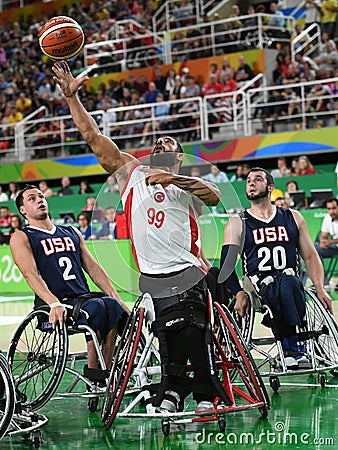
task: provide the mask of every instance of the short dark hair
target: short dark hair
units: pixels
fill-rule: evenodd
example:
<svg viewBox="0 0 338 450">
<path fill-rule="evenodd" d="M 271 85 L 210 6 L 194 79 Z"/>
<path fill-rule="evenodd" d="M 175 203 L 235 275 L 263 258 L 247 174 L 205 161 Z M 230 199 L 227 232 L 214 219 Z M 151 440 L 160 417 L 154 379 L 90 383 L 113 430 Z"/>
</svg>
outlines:
<svg viewBox="0 0 338 450">
<path fill-rule="evenodd" d="M 299 189 L 297 181 L 293 180 L 289 180 L 286 184 L 286 188 L 287 187 L 292 183 L 295 184 L 296 188 L 297 191 Z"/>
<path fill-rule="evenodd" d="M 15 200 L 16 205 L 17 209 L 20 213 L 21 215 L 20 208 L 22 205 L 23 207 L 23 194 L 28 190 L 35 189 L 39 189 L 37 186 L 33 185 L 27 184 L 24 188 L 20 190 Z"/>
<path fill-rule="evenodd" d="M 265 173 L 266 174 L 267 184 L 270 185 L 274 185 L 274 179 L 272 175 L 266 169 L 258 167 L 254 167 L 249 170 L 248 175 L 248 177 L 251 172 L 256 172 L 260 171 Z"/>
<path fill-rule="evenodd" d="M 330 203 L 335 202 L 338 207 L 338 199 L 334 197 L 331 197 L 327 199 L 325 203 L 327 206 L 327 203 Z"/>
</svg>

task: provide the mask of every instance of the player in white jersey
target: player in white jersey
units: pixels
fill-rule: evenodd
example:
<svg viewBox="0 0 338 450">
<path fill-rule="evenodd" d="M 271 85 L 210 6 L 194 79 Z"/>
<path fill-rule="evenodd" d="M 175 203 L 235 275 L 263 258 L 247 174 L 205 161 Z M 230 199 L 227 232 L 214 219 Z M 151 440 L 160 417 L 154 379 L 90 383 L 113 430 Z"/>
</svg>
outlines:
<svg viewBox="0 0 338 450">
<path fill-rule="evenodd" d="M 83 137 L 92 149 L 102 167 L 110 174 L 114 173 L 118 183 L 125 211 L 134 256 L 141 273 L 140 280 L 140 292 L 149 292 L 152 296 L 156 314 L 155 333 L 167 338 L 160 343 L 161 354 L 167 357 L 165 393 L 161 408 L 174 411 L 182 407 L 184 397 L 193 389 L 199 410 L 213 408 L 212 401 L 216 394 L 209 375 L 205 345 L 205 328 L 207 321 L 207 291 L 205 279 L 207 267 L 201 256 L 201 244 L 197 218 L 204 205 L 215 206 L 219 202 L 220 194 L 219 190 L 213 183 L 197 178 L 178 175 L 184 156 L 182 146 L 170 136 L 159 137 L 153 145 L 150 156 L 150 167 L 145 167 L 132 155 L 120 151 L 115 142 L 101 133 L 95 121 L 84 108 L 77 94 L 78 89 L 88 77 L 73 78 L 67 63 L 56 62 L 53 67 L 55 81 L 59 83 L 69 105 L 73 120 Z M 199 385 L 198 389 L 189 386 L 190 378 L 186 377 L 186 365 L 189 358 L 194 370 L 194 386 Z"/>
</svg>

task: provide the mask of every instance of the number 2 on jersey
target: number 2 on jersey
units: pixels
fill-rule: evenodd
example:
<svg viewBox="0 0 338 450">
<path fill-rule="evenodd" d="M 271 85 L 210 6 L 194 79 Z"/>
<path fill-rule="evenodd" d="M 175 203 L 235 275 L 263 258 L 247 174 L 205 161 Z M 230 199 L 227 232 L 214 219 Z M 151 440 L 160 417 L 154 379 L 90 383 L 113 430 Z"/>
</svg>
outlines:
<svg viewBox="0 0 338 450">
<path fill-rule="evenodd" d="M 165 216 L 165 214 L 163 210 L 155 211 L 155 209 L 153 208 L 149 208 L 147 211 L 149 225 L 155 225 L 155 227 L 160 228 L 161 228 L 164 222 Z"/>
<path fill-rule="evenodd" d="M 70 274 L 70 272 L 72 268 L 72 263 L 69 257 L 62 257 L 60 258 L 59 259 L 59 265 L 61 268 L 65 266 L 65 271 L 64 269 L 63 276 L 64 280 L 68 281 L 69 280 L 76 279 L 76 275 L 74 274 Z"/>
</svg>

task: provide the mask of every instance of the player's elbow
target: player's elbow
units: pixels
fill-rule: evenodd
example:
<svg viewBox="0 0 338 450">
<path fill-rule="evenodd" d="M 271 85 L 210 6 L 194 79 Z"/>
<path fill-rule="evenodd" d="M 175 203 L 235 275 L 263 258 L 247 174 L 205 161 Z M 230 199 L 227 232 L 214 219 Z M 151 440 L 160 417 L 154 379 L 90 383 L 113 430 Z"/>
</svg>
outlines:
<svg viewBox="0 0 338 450">
<path fill-rule="evenodd" d="M 210 193 L 206 199 L 205 198 L 204 202 L 206 205 L 207 206 L 215 206 L 219 203 L 220 199 L 220 195 L 218 195 L 214 192 L 210 192 Z"/>
</svg>

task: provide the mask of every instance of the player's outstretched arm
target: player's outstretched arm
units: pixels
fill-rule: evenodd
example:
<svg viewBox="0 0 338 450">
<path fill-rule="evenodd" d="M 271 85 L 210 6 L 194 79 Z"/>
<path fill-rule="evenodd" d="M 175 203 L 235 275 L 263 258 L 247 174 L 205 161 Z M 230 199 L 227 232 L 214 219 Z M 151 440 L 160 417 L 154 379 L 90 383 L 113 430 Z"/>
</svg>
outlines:
<svg viewBox="0 0 338 450">
<path fill-rule="evenodd" d="M 17 231 L 11 236 L 10 243 L 10 248 L 15 262 L 28 284 L 35 293 L 51 307 L 49 316 L 49 320 L 54 329 L 57 322 L 59 321 L 61 329 L 66 319 L 66 309 L 48 288 L 45 282 L 41 277 L 38 272 L 34 257 L 27 237 L 23 231 Z"/>
<path fill-rule="evenodd" d="M 80 87 L 88 78 L 87 76 L 74 78 L 67 63 L 65 62 L 55 62 L 52 68 L 55 75 L 53 78 L 59 85 L 66 99 L 70 109 L 72 117 L 76 126 L 85 140 L 92 149 L 102 167 L 109 173 L 113 173 L 119 169 L 128 171 L 128 164 L 137 160 L 132 156 L 119 150 L 118 146 L 109 138 L 101 133 L 97 124 L 90 114 L 86 110 L 78 97 L 77 92 Z"/>
</svg>

